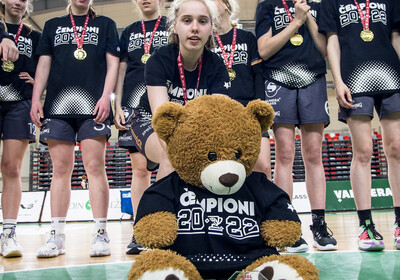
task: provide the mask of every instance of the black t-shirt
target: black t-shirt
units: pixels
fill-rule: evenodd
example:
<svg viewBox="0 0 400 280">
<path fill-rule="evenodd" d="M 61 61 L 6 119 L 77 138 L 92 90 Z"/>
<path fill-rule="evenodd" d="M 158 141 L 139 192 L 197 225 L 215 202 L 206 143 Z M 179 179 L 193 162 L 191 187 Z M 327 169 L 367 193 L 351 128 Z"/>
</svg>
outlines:
<svg viewBox="0 0 400 280">
<path fill-rule="evenodd" d="M 249 31 L 246 31 L 241 29 L 237 29 L 237 38 L 233 61 L 232 69 L 236 72 L 236 78 L 231 81 L 231 86 L 228 91 L 229 96 L 245 105 L 250 101 L 260 98 L 260 99 L 264 99 L 264 85 L 262 77 L 263 71 L 263 65 L 257 49 L 257 41 L 255 35 Z M 219 36 L 220 37 L 229 60 L 232 47 L 233 29 L 232 29 L 227 33 Z M 212 51 L 218 54 L 223 61 L 224 58 L 222 52 L 217 40 L 215 40 L 216 47 Z M 259 74 L 260 79 L 256 78 Z M 257 87 L 256 83 L 261 85 Z"/>
<path fill-rule="evenodd" d="M 163 86 L 167 87 L 169 101 L 184 104 L 184 97 L 177 63 L 177 59 L 179 51 L 177 44 L 168 44 L 168 45 L 158 48 L 149 59 L 145 67 L 145 77 L 146 85 L 151 86 Z M 230 84 L 229 78 L 224 63 L 218 55 L 204 48 L 202 68 L 201 73 L 199 86 L 197 92 L 196 89 L 198 74 L 198 66 L 193 72 L 184 70 L 187 89 L 187 100 L 190 101 L 196 97 L 208 94 L 218 93 L 227 95 Z M 150 108 L 145 108 L 147 112 Z"/>
<path fill-rule="evenodd" d="M 316 47 L 306 24 L 304 24 L 299 28 L 299 33 L 303 38 L 303 43 L 299 46 L 295 46 L 289 41 L 274 55 L 264 62 L 266 67 L 264 78 L 288 88 L 300 88 L 305 87 L 315 82 L 318 78 L 326 73 L 326 64 L 324 59 Z M 276 35 L 290 24 L 289 18 L 283 5 L 281 0 L 264 0 L 258 4 L 256 11 L 256 35 L 258 39 L 268 32 L 272 27 L 272 36 Z M 316 20 L 319 18 L 320 3 L 310 2 L 307 4 L 311 7 L 310 12 Z M 294 19 L 295 16 L 295 10 L 293 1 L 287 1 L 288 7 Z"/>
<path fill-rule="evenodd" d="M 77 60 L 74 56 L 74 52 L 77 48 L 73 30 L 69 15 L 48 20 L 45 24 L 44 28 L 37 52 L 38 55 L 48 55 L 52 56 L 52 60 L 51 69 L 48 81 L 46 98 L 44 106 L 44 114 L 46 118 L 50 117 L 55 118 L 59 117 L 66 118 L 93 118 L 93 112 L 97 102 L 101 97 L 103 92 L 107 68 L 106 61 L 106 52 L 119 56 L 119 50 L 118 35 L 115 22 L 107 17 L 101 16 L 97 16 L 89 19 L 84 41 L 83 48 L 87 53 L 87 57 L 83 60 Z M 80 38 L 86 16 L 74 16 L 74 18 Z"/>
<path fill-rule="evenodd" d="M 147 92 L 144 77 L 145 64 L 140 61 L 144 53 L 143 34 L 141 21 L 137 21 L 124 29 L 121 35 L 120 40 L 121 55 L 120 56 L 121 60 L 127 58 L 127 69 L 124 81 L 123 93 L 121 105 L 126 107 L 135 108 L 139 105 L 140 98 Z M 159 25 L 152 41 L 150 52 L 151 55 L 155 49 L 168 44 L 168 33 L 166 25 L 166 17 L 162 17 Z M 151 35 L 157 21 L 157 20 L 145 21 L 145 26 L 147 43 Z"/>
<path fill-rule="evenodd" d="M 19 73 L 24 72 L 28 72 L 31 77 L 34 78 L 38 59 L 35 53 L 40 37 L 40 32 L 33 30 L 31 30 L 24 26 L 18 39 L 17 47 L 19 52 L 19 58 L 14 64 L 15 69 L 11 72 L 6 72 L 0 67 L 0 101 L 18 101 L 31 98 L 33 86 L 24 80 L 19 78 Z M 6 24 L 8 32 L 14 39 L 19 27 L 19 24 Z"/>
<path fill-rule="evenodd" d="M 12 36 L 9 35 L 5 30 L 3 24 L 3 23 L 0 19 L 0 43 L 3 39 L 4 38 L 13 39 Z"/>
<path fill-rule="evenodd" d="M 266 178 L 265 174 L 254 172 L 247 178 L 242 188 L 237 192 L 231 195 L 216 195 L 207 190 L 185 183 L 175 171 L 151 186 L 143 195 L 139 204 L 136 222 L 146 215 L 160 211 L 168 211 L 174 214 L 178 220 L 178 236 L 174 244 L 166 249 L 171 249 L 181 254 L 190 260 L 204 276 L 210 271 L 214 277 L 220 273 L 227 275 L 242 269 L 260 257 L 278 253 L 275 248 L 267 246 L 260 233 L 260 224 L 267 220 L 287 220 L 301 222 L 290 202 L 289 196 Z"/>
<path fill-rule="evenodd" d="M 400 11 L 395 12 L 394 3 L 399 0 L 371 0 L 370 7 L 370 29 L 374 34 L 374 39 L 370 42 L 364 42 L 359 35 L 363 28 L 354 0 L 322 0 L 321 13 L 319 24 L 319 31 L 324 33 L 331 32 L 337 33 L 340 45 L 341 56 L 340 61 L 342 79 L 349 88 L 352 95 L 356 96 L 369 95 L 397 92 L 400 92 L 400 61 L 391 43 L 391 35 L 392 29 L 395 23 L 400 21 Z M 365 0 L 358 1 L 363 12 L 365 13 Z"/>
</svg>

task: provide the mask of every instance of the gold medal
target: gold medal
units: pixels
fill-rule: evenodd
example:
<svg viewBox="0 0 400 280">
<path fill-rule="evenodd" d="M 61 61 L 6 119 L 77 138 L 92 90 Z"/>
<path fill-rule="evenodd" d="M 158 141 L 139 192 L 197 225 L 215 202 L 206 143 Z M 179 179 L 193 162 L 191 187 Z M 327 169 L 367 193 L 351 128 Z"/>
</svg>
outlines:
<svg viewBox="0 0 400 280">
<path fill-rule="evenodd" d="M 234 80 L 236 77 L 236 73 L 233 69 L 229 69 L 228 67 L 227 72 L 228 70 L 228 75 L 230 79 L 230 81 Z"/>
<path fill-rule="evenodd" d="M 298 34 L 293 35 L 290 39 L 290 42 L 295 46 L 299 46 L 303 43 L 303 39 L 302 35 Z"/>
<path fill-rule="evenodd" d="M 366 42 L 369 42 L 373 40 L 374 38 L 374 34 L 371 30 L 367 29 L 363 29 L 360 34 L 361 39 Z"/>
<path fill-rule="evenodd" d="M 146 64 L 148 59 L 149 59 L 151 55 L 147 53 L 145 53 L 141 58 L 141 62 L 144 64 Z"/>
<path fill-rule="evenodd" d="M 11 72 L 13 71 L 15 67 L 14 68 L 14 63 L 10 61 L 5 61 L 4 63 L 3 61 L 1 68 L 2 66 L 2 69 L 6 72 Z"/>
<path fill-rule="evenodd" d="M 74 55 L 77 60 L 84 60 L 87 56 L 87 54 L 85 50 L 81 48 L 79 48 L 75 50 Z"/>
</svg>

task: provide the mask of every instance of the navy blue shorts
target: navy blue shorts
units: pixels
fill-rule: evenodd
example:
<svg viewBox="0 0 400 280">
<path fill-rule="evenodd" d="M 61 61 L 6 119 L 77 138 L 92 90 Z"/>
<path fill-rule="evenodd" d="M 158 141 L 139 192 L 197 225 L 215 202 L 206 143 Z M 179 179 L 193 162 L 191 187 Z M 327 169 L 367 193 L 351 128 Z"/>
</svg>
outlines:
<svg viewBox="0 0 400 280">
<path fill-rule="evenodd" d="M 106 119 L 103 123 L 99 124 L 95 123 L 93 119 L 65 118 L 61 119 L 51 118 L 47 118 L 42 121 L 42 125 L 40 135 L 40 142 L 43 144 L 47 144 L 47 140 L 49 139 L 72 142 L 74 143 L 79 142 L 83 140 L 92 138 L 103 135 L 107 135 L 107 141 L 111 135 L 110 119 Z"/>
<path fill-rule="evenodd" d="M 268 80 L 265 81 L 265 87 L 266 101 L 273 106 L 275 113 L 274 123 L 291 124 L 298 126 L 303 124 L 320 123 L 324 123 L 326 127 L 330 123 L 326 83 L 325 76 L 322 76 L 313 83 L 305 88 L 293 89 L 286 88 Z"/>
<path fill-rule="evenodd" d="M 125 120 L 125 126 L 129 130 L 119 131 L 119 135 L 118 140 L 119 146 L 125 148 L 129 150 L 129 153 L 135 153 L 139 152 L 147 158 L 145 151 L 145 145 L 149 136 L 154 132 L 152 125 L 152 115 L 142 110 L 123 107 Z M 158 168 L 158 163 L 153 162 L 147 159 L 147 170 L 152 171 Z"/>
<path fill-rule="evenodd" d="M 31 100 L 24 100 L 20 101 L 12 101 L 8 102 L 0 101 L 0 131 L 1 139 L 28 139 L 30 143 L 34 143 L 36 139 L 35 133 L 36 129 L 35 126 L 30 117 Z"/>
<path fill-rule="evenodd" d="M 367 96 L 353 97 L 353 105 L 356 107 L 349 109 L 339 106 L 339 110 L 338 119 L 341 121 L 346 123 L 346 119 L 354 115 L 366 115 L 371 117 L 372 120 L 374 113 L 374 107 L 378 115 L 379 119 L 394 112 L 400 111 L 400 93 L 393 93 L 391 94 L 384 94 L 371 96 Z"/>
</svg>

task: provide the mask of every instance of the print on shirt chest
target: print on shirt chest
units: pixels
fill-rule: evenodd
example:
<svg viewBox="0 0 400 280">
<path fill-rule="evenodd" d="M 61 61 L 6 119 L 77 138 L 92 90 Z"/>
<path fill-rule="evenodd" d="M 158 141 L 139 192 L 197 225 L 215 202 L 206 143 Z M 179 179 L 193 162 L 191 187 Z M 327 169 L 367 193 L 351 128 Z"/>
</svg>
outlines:
<svg viewBox="0 0 400 280">
<path fill-rule="evenodd" d="M 233 65 L 242 64 L 247 65 L 249 56 L 248 53 L 248 47 L 247 43 L 238 43 L 240 44 L 236 44 L 235 49 L 233 61 Z M 225 50 L 229 60 L 232 47 L 232 45 L 231 44 L 227 44 L 223 46 Z M 224 60 L 224 58 L 220 47 L 219 46 L 212 50 L 212 51 L 217 54 Z"/>
<path fill-rule="evenodd" d="M 129 42 L 127 51 L 130 52 L 134 51 L 138 49 L 143 49 L 144 45 L 143 41 L 144 37 L 142 33 L 138 33 L 132 32 L 129 38 Z M 168 44 L 168 35 L 169 35 L 168 31 L 156 31 L 153 39 L 152 44 L 153 48 L 157 48 L 162 46 Z M 150 31 L 146 33 L 146 37 L 148 41 L 151 36 L 152 32 Z"/>
<path fill-rule="evenodd" d="M 73 29 L 72 27 L 68 27 L 58 26 L 55 33 L 54 43 L 54 47 L 56 47 L 60 45 L 66 45 L 71 44 L 76 45 L 76 42 Z M 85 33 L 84 40 L 83 44 L 85 45 L 89 44 L 97 46 L 98 45 L 100 28 L 98 27 L 92 27 L 88 26 Z M 82 26 L 77 26 L 78 36 L 80 39 L 83 28 Z"/>
<path fill-rule="evenodd" d="M 284 7 L 275 7 L 274 12 L 274 24 L 275 30 L 279 30 L 285 28 L 290 24 L 290 20 Z M 314 19 L 316 19 L 317 15 L 317 11 L 315 10 L 311 10 L 311 8 L 309 12 L 310 12 Z M 289 7 L 289 9 L 294 19 L 295 17 L 295 8 L 293 7 Z"/>
<path fill-rule="evenodd" d="M 341 26 L 342 27 L 348 26 L 350 24 L 361 24 L 360 17 L 357 8 L 358 7 L 354 4 L 340 5 L 339 8 L 339 18 Z M 381 23 L 387 26 L 387 7 L 385 3 L 370 2 L 370 23 Z M 365 16 L 365 7 L 366 7 L 365 3 L 358 3 Z"/>
<path fill-rule="evenodd" d="M 233 239 L 242 240 L 260 236 L 259 227 L 255 214 L 255 205 L 254 201 L 241 200 L 227 197 L 207 197 L 200 199 L 197 198 L 195 193 L 185 188 L 186 192 L 180 195 L 180 209 L 177 214 L 178 222 L 178 234 L 187 234 L 194 235 L 198 234 L 219 235 L 225 235 Z"/>
<path fill-rule="evenodd" d="M 18 39 L 17 47 L 20 55 L 24 55 L 30 58 L 32 58 L 33 47 L 31 38 L 27 38 L 21 35 Z M 15 39 L 15 34 L 12 34 L 14 37 Z"/>
<path fill-rule="evenodd" d="M 177 103 L 184 105 L 184 93 L 182 87 L 176 86 L 170 81 L 167 81 L 167 89 L 169 97 L 169 101 Z M 203 89 L 199 88 L 198 90 L 192 88 L 188 88 L 187 91 L 187 100 L 191 100 L 197 97 L 208 94 L 207 93 L 207 89 Z"/>
</svg>

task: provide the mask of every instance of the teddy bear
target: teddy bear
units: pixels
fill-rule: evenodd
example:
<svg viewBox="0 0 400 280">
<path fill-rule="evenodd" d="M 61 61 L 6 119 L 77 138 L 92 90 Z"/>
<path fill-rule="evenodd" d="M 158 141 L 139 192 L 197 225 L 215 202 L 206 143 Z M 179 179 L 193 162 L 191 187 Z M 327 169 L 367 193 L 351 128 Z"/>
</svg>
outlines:
<svg viewBox="0 0 400 280">
<path fill-rule="evenodd" d="M 247 271 L 258 274 L 258 278 L 248 279 L 294 279 L 311 280 L 318 279 L 318 270 L 310 261 L 298 255 L 279 255 L 277 248 L 293 245 L 301 237 L 301 225 L 300 220 L 286 193 L 267 179 L 266 174 L 252 171 L 260 152 L 261 136 L 273 123 L 274 111 L 268 103 L 258 100 L 251 101 L 245 106 L 227 96 L 219 95 L 205 95 L 194 99 L 185 105 L 169 102 L 160 106 L 153 117 L 153 127 L 159 138 L 165 142 L 168 157 L 175 171 L 156 182 L 144 193 L 139 204 L 134 227 L 135 241 L 150 249 L 137 256 L 128 275 L 129 280 L 146 279 L 168 280 L 227 279 L 237 271 Z"/>
</svg>

